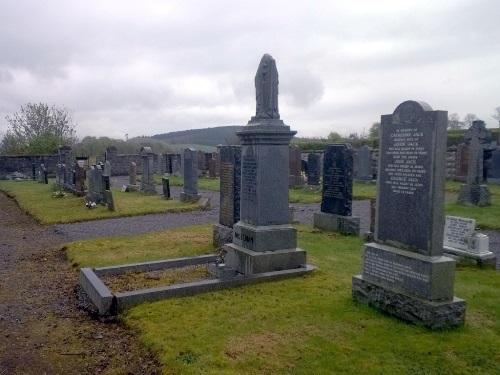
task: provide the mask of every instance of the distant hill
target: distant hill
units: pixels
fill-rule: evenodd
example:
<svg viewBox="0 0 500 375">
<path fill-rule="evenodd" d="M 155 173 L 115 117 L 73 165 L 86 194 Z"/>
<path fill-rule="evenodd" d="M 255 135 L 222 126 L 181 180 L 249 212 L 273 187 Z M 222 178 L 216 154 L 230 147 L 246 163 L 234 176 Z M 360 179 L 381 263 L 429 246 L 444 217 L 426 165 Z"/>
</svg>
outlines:
<svg viewBox="0 0 500 375">
<path fill-rule="evenodd" d="M 234 134 L 238 131 L 242 130 L 243 126 L 234 126 L 223 126 L 201 129 L 193 129 L 166 133 L 154 135 L 151 138 L 162 141 L 170 145 L 184 144 L 192 144 L 212 146 L 216 146 L 220 144 L 224 145 L 239 144 L 238 137 Z"/>
</svg>

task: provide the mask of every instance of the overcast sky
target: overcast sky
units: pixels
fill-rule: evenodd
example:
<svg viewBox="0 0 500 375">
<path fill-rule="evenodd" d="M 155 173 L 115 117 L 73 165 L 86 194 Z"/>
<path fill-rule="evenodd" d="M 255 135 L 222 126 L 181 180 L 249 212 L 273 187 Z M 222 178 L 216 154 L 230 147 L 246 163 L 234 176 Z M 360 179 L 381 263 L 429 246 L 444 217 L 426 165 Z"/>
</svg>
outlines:
<svg viewBox="0 0 500 375">
<path fill-rule="evenodd" d="M 398 104 L 406 100 L 426 101 L 433 109 L 461 114 L 474 113 L 491 127 L 499 126 L 491 116 L 500 103 L 500 0 L 308 0 L 251 0 L 226 1 L 180 0 L 115 0 L 0 0 L 0 137 L 7 131 L 5 116 L 19 111 L 22 104 L 40 102 L 73 108 L 78 136 L 106 136 L 122 139 L 129 137 L 224 125 L 245 125 L 255 113 L 255 94 L 254 79 L 262 54 L 269 53 L 276 59 L 279 76 L 279 106 L 282 120 L 302 137 L 326 137 L 332 130 L 344 135 L 365 131 L 384 114 L 392 113 Z"/>
</svg>

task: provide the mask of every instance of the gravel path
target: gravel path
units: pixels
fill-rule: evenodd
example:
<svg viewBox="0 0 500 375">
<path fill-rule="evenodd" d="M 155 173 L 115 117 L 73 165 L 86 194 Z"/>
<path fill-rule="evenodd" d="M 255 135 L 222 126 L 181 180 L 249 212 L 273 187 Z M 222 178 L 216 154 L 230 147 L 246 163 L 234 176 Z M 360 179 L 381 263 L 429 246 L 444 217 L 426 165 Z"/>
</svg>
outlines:
<svg viewBox="0 0 500 375">
<path fill-rule="evenodd" d="M 217 224 L 219 214 L 219 192 L 204 190 L 198 190 L 202 197 L 210 198 L 211 206 L 210 210 L 179 213 L 170 213 L 139 216 L 66 224 L 51 226 L 52 230 L 64 241 L 70 241 L 103 237 L 120 236 L 132 236 L 145 233 L 170 229 L 197 224 Z M 313 225 L 314 212 L 320 212 L 320 204 L 299 204 L 290 204 L 294 209 L 294 220 L 305 225 Z M 353 205 L 353 215 L 360 218 L 361 233 L 368 232 L 370 219 L 370 207 L 369 200 L 354 200 Z M 500 269 L 500 231 L 480 230 L 490 237 L 490 251 L 497 253 L 497 268 Z M 112 178 L 112 184 L 117 187 L 127 183 L 127 177 L 120 176 Z M 179 198 L 182 187 L 171 186 L 171 196 L 175 199 Z M 157 186 L 157 192 L 161 195 L 161 186 Z"/>
<path fill-rule="evenodd" d="M 219 219 L 220 197 L 218 192 L 203 190 L 199 190 L 199 194 L 205 198 L 210 198 L 211 206 L 210 210 L 179 213 L 170 213 L 118 218 L 76 223 L 56 225 L 52 226 L 52 230 L 57 234 L 63 237 L 64 241 L 72 241 L 82 239 L 88 239 L 101 237 L 134 235 L 198 224 L 216 224 Z M 312 225 L 314 212 L 320 212 L 320 203 L 313 204 L 292 204 L 294 211 L 294 219 L 303 225 Z M 369 229 L 369 201 L 353 201 L 353 216 L 360 216 L 362 233 Z M 116 177 L 112 179 L 113 186 L 120 186 L 127 183 L 126 177 Z M 171 196 L 176 200 L 180 195 L 181 187 L 173 186 L 171 190 Z M 161 186 L 157 186 L 157 192 L 161 194 Z"/>
</svg>

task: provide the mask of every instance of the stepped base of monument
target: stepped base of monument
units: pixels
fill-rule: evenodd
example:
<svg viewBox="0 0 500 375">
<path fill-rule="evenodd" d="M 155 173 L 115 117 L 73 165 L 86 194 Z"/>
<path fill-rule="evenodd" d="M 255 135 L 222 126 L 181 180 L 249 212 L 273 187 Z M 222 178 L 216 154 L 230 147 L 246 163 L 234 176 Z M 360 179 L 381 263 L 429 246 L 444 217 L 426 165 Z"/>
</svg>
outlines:
<svg viewBox="0 0 500 375">
<path fill-rule="evenodd" d="M 494 252 L 487 251 L 489 252 L 475 253 L 471 252 L 446 246 L 443 246 L 443 253 L 444 255 L 456 260 L 458 263 L 465 264 L 469 262 L 475 263 L 478 267 L 483 268 L 496 268 L 496 264 L 497 258 Z"/>
<path fill-rule="evenodd" d="M 438 330 L 456 327 L 464 324 L 466 312 L 466 304 L 465 300 L 455 297 L 451 300 L 447 301 L 429 301 L 414 297 L 395 289 L 390 288 L 374 282 L 365 280 L 362 275 L 355 275 L 352 279 L 352 297 L 355 302 L 367 305 L 375 308 L 387 314 L 416 325 L 424 326 L 432 330 Z"/>
<path fill-rule="evenodd" d="M 192 194 L 184 192 L 181 192 L 180 199 L 181 202 L 188 203 L 194 203 L 198 202 L 201 198 L 201 195 L 199 194 Z"/>
<path fill-rule="evenodd" d="M 460 190 L 458 197 L 458 202 L 467 205 L 484 206 L 491 205 L 491 194 L 488 185 L 466 184 L 462 184 Z"/>
<path fill-rule="evenodd" d="M 214 246 L 218 248 L 223 245 L 230 243 L 232 243 L 233 239 L 233 228 L 228 226 L 223 225 L 219 223 L 213 225 L 213 242 Z"/>
<path fill-rule="evenodd" d="M 353 235 L 358 236 L 360 233 L 360 221 L 359 217 L 348 216 L 344 216 L 333 214 L 321 212 L 315 212 L 314 215 L 314 227 L 325 230 L 334 231 L 338 232 L 344 235 Z"/>
<path fill-rule="evenodd" d="M 294 269 L 298 268 L 305 267 L 306 263 L 306 251 L 298 248 L 261 252 L 253 251 L 232 243 L 223 246 L 227 253 L 225 257 L 225 264 L 229 267 L 246 276 L 262 273 Z"/>
</svg>

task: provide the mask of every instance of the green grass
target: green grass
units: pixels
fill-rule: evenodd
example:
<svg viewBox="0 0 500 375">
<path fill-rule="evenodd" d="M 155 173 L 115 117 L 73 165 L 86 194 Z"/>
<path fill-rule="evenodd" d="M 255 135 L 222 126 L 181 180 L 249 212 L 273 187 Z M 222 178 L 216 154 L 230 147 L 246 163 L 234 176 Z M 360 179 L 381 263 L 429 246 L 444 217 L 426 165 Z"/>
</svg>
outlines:
<svg viewBox="0 0 500 375">
<path fill-rule="evenodd" d="M 199 209 L 197 204 L 182 203 L 177 200 L 166 200 L 158 195 L 147 195 L 139 192 L 125 193 L 119 189 L 111 188 L 116 211 L 110 211 L 104 206 L 97 206 L 91 210 L 85 207 L 86 197 L 77 197 L 70 193 L 61 198 L 53 198 L 53 184 L 40 184 L 34 181 L 19 181 L 1 180 L 0 189 L 15 199 L 23 210 L 30 213 L 43 225 L 50 225 L 64 223 L 94 220 L 108 218 L 140 215 L 156 213 L 190 211 Z"/>
<path fill-rule="evenodd" d="M 165 374 L 338 374 L 500 374 L 500 275 L 497 271 L 465 267 L 458 268 L 456 274 L 455 295 L 467 301 L 467 316 L 465 326 L 451 331 L 432 332 L 383 315 L 372 309 L 354 304 L 351 295 L 351 276 L 360 272 L 362 240 L 354 237 L 345 237 L 299 225 L 298 245 L 307 251 L 309 262 L 319 268 L 311 274 L 297 278 L 207 293 L 192 297 L 176 298 L 137 306 L 124 313 L 124 321 L 135 331 L 146 346 L 158 354 Z M 121 238 L 74 242 L 68 245 L 68 253 L 72 262 L 81 266 L 103 266 L 124 262 L 183 256 L 211 252 L 212 226 L 206 225 L 154 233 L 137 237 L 132 244 L 130 238 Z M 140 245 L 143 250 L 131 257 L 130 252 Z"/>
</svg>

